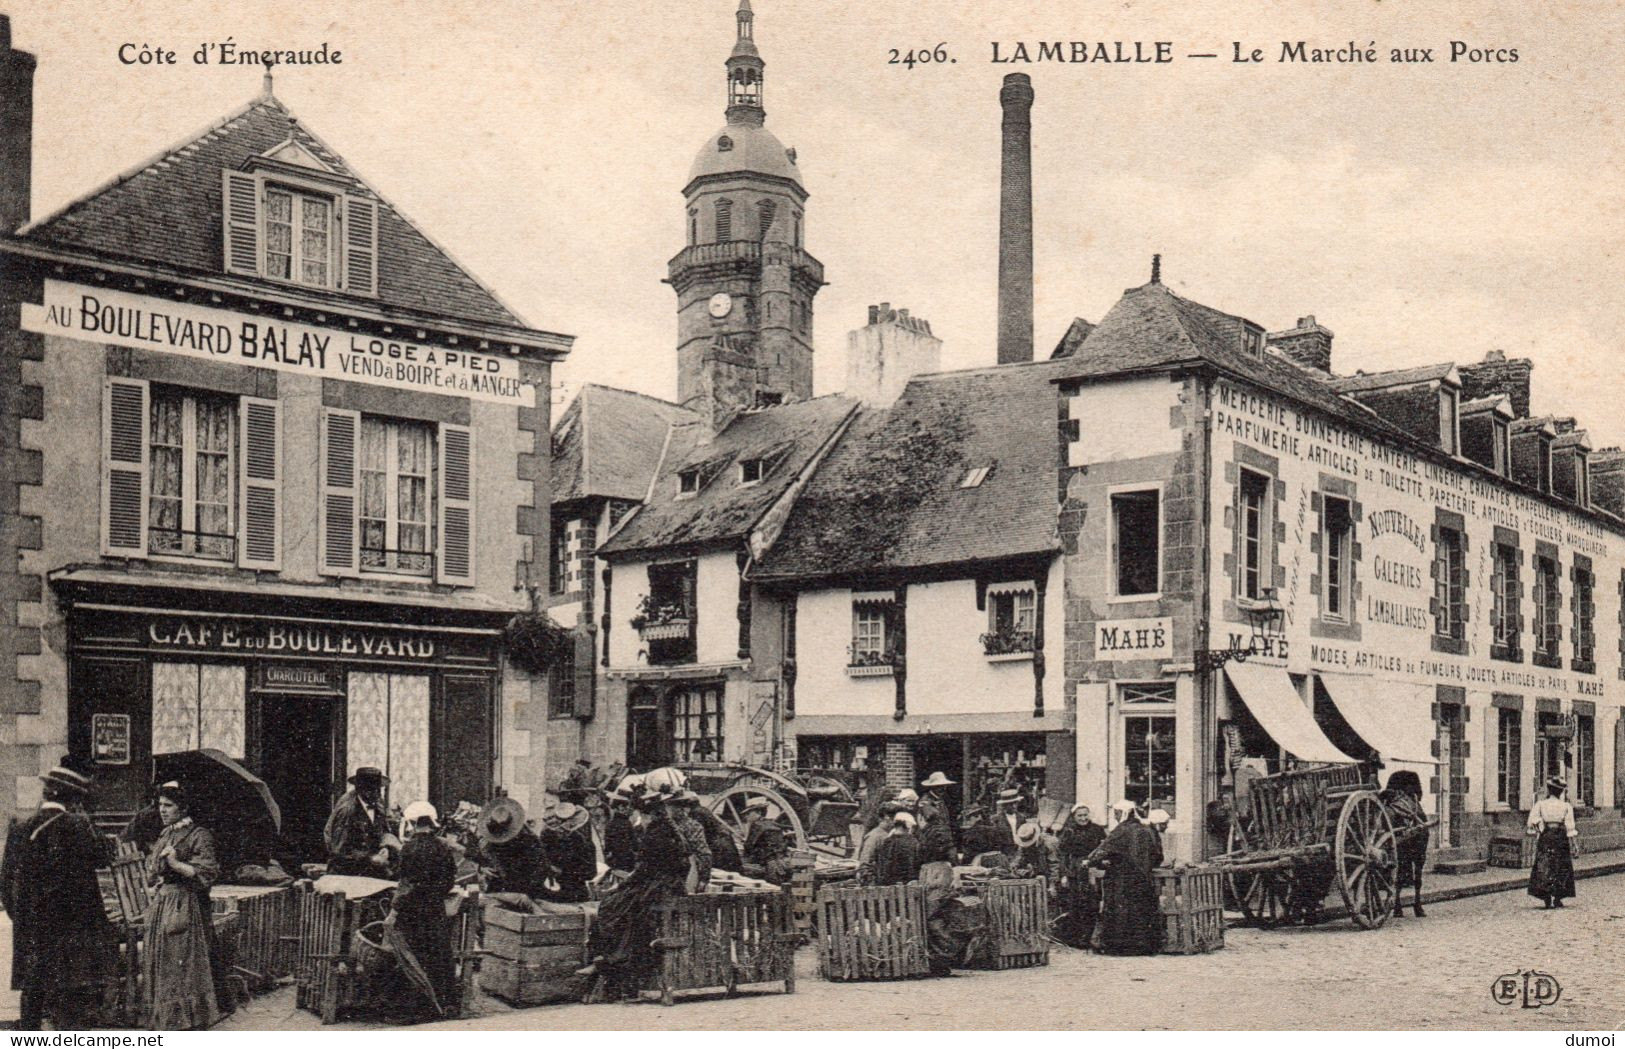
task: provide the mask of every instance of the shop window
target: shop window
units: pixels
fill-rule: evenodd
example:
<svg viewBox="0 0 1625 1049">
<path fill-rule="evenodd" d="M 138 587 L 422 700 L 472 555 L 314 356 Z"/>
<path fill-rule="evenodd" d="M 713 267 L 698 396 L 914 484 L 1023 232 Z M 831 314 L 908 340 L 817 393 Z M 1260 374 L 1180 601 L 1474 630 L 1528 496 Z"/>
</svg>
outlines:
<svg viewBox="0 0 1625 1049">
<path fill-rule="evenodd" d="M 1575 749 L 1573 791 L 1573 803 L 1579 807 L 1590 808 L 1595 806 L 1595 718 L 1590 715 L 1581 714 L 1575 716 Z"/>
<path fill-rule="evenodd" d="M 722 690 L 718 685 L 677 690 L 668 697 L 670 735 L 674 762 L 721 761 L 723 752 L 723 727 Z"/>
<path fill-rule="evenodd" d="M 1498 717 L 1497 742 L 1497 801 L 1514 810 L 1522 809 L 1520 789 L 1521 737 L 1522 710 L 1500 708 L 1496 710 Z"/>
<path fill-rule="evenodd" d="M 1465 552 L 1462 532 L 1453 528 L 1438 525 L 1434 569 L 1434 600 L 1435 634 L 1439 637 L 1460 641 L 1465 638 Z"/>
<path fill-rule="evenodd" d="M 966 804 L 980 805 L 990 815 L 996 812 L 996 798 L 1002 790 L 1012 789 L 1018 790 L 1017 814 L 1024 819 L 1036 816 L 1045 790 L 1047 759 L 1043 734 L 991 734 L 968 736 L 967 744 Z"/>
<path fill-rule="evenodd" d="M 1238 520 L 1239 531 L 1238 588 L 1241 597 L 1259 600 L 1273 584 L 1273 571 L 1271 550 L 1270 479 L 1262 474 L 1243 469 L 1240 474 Z"/>
<path fill-rule="evenodd" d="M 567 658 L 557 661 L 548 669 L 548 683 L 549 717 L 554 718 L 563 718 L 575 716 L 576 663 L 574 650 L 568 653 Z"/>
<path fill-rule="evenodd" d="M 154 662 L 152 666 L 152 716 L 151 753 L 160 754 L 204 748 L 216 749 L 241 760 L 245 754 L 245 666 Z"/>
<path fill-rule="evenodd" d="M 361 505 L 360 563 L 363 570 L 408 575 L 431 575 L 433 569 L 431 473 L 434 456 L 434 430 L 430 424 L 362 415 L 360 459 Z"/>
<path fill-rule="evenodd" d="M 1122 597 L 1147 597 L 1156 595 L 1160 588 L 1160 492 L 1155 489 L 1141 491 L 1112 493 L 1111 498 L 1112 559 L 1114 595 Z"/>
<path fill-rule="evenodd" d="M 236 503 L 236 429 L 237 399 L 154 384 L 150 390 L 149 466 L 148 551 L 153 554 L 231 561 L 236 559 L 235 507 Z"/>
<path fill-rule="evenodd" d="M 1035 645 L 1035 622 L 1036 594 L 1032 588 L 990 591 L 987 596 L 989 632 L 981 638 L 986 655 L 1000 655 L 1033 652 Z"/>
<path fill-rule="evenodd" d="M 1439 412 L 1439 439 L 1440 447 L 1449 454 L 1456 454 L 1459 448 L 1458 413 L 1458 390 L 1442 386 L 1438 392 Z"/>
<path fill-rule="evenodd" d="M 725 242 L 732 239 L 732 201 L 727 199 L 716 201 L 715 210 L 716 242 Z"/>
<path fill-rule="evenodd" d="M 429 676 L 352 672 L 348 674 L 346 761 L 351 771 L 360 766 L 379 767 L 389 778 L 389 800 L 399 806 L 428 798 L 429 728 Z"/>
<path fill-rule="evenodd" d="M 1492 591 L 1491 615 L 1493 635 L 1491 654 L 1493 658 L 1516 661 L 1521 659 L 1521 608 L 1520 553 L 1516 547 L 1497 542 L 1494 547 L 1491 587 Z"/>
<path fill-rule="evenodd" d="M 892 667 L 894 653 L 891 642 L 891 619 L 893 604 L 890 600 L 855 600 L 853 607 L 853 620 L 852 639 L 849 649 L 849 668 Z"/>
<path fill-rule="evenodd" d="M 1595 627 L 1594 578 L 1589 565 L 1583 565 L 1577 562 L 1573 570 L 1574 582 L 1573 607 L 1574 611 L 1573 656 L 1572 669 L 1585 673 L 1595 672 Z"/>
<path fill-rule="evenodd" d="M 1323 495 L 1322 525 L 1323 565 L 1321 602 L 1323 618 L 1339 622 L 1351 621 L 1353 545 L 1353 523 L 1350 502 L 1345 499 Z"/>
<path fill-rule="evenodd" d="M 1561 590 L 1556 559 L 1538 555 L 1535 559 L 1535 575 L 1533 595 L 1534 611 L 1534 662 L 1550 667 L 1557 665 L 1561 640 Z"/>
<path fill-rule="evenodd" d="M 1176 734 L 1177 723 L 1174 711 L 1175 689 L 1171 682 L 1120 685 L 1118 694 L 1121 708 L 1124 789 L 1123 797 L 1149 807 L 1160 807 L 1172 814 L 1176 812 L 1176 791 L 1175 776 L 1177 765 Z"/>
</svg>

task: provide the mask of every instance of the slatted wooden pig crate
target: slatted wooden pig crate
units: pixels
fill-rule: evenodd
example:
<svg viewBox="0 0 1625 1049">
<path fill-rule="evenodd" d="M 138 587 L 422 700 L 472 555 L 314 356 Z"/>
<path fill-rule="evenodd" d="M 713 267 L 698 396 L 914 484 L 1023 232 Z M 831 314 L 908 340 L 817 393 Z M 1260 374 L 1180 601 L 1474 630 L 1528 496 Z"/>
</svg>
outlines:
<svg viewBox="0 0 1625 1049">
<path fill-rule="evenodd" d="M 1224 945 L 1224 874 L 1219 868 L 1208 866 L 1188 866 L 1173 868 L 1157 868 L 1154 872 L 1160 908 L 1164 923 L 1163 954 L 1196 954 L 1221 949 Z"/>
<path fill-rule="evenodd" d="M 1049 959 L 1049 927 L 1046 878 L 1010 880 L 991 880 L 982 885 L 980 892 L 991 926 L 989 961 L 993 969 L 1009 969 L 1048 965 Z"/>
<path fill-rule="evenodd" d="M 480 971 L 480 988 L 512 1005 L 535 1005 L 581 998 L 583 981 L 574 973 L 587 963 L 587 939 L 597 907 L 595 903 L 567 905 L 549 905 L 548 913 L 528 914 L 489 905 L 485 910 L 482 948 L 485 954 Z"/>
<path fill-rule="evenodd" d="M 919 881 L 901 885 L 841 888 L 826 887 L 819 892 L 819 953 L 821 974 L 828 981 L 890 980 L 921 976 L 928 974 L 926 893 Z"/>
<path fill-rule="evenodd" d="M 662 1003 L 672 1005 L 676 992 L 694 990 L 724 990 L 731 996 L 743 985 L 782 982 L 785 993 L 795 992 L 794 945 L 797 938 L 792 920 L 788 887 L 777 893 L 706 894 L 674 898 L 657 906 L 655 911 L 659 934 L 655 944 L 662 953 L 653 990 L 660 990 Z"/>
</svg>

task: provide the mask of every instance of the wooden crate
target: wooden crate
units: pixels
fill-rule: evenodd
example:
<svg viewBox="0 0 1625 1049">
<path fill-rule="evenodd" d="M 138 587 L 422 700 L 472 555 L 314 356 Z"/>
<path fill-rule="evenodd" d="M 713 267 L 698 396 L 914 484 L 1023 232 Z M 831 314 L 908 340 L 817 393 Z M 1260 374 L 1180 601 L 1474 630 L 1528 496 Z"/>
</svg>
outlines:
<svg viewBox="0 0 1625 1049">
<path fill-rule="evenodd" d="M 797 938 L 791 914 L 789 890 L 787 886 L 778 893 L 707 894 L 677 897 L 656 907 L 657 935 L 656 943 L 663 955 L 656 972 L 656 986 L 663 1004 L 671 1005 L 678 991 L 723 989 L 731 996 L 741 985 L 783 982 L 785 994 L 795 992 L 794 947 Z"/>
<path fill-rule="evenodd" d="M 828 981 L 889 980 L 928 975 L 926 893 L 920 882 L 903 885 L 841 888 L 826 887 L 818 893 L 820 974 Z"/>
<path fill-rule="evenodd" d="M 1010 880 L 991 880 L 982 885 L 980 893 L 989 918 L 990 934 L 989 963 L 993 969 L 1010 969 L 1048 965 L 1049 959 L 1048 885 L 1045 878 Z"/>
<path fill-rule="evenodd" d="M 1172 868 L 1156 868 L 1153 873 L 1164 924 L 1163 954 L 1196 954 L 1221 949 L 1224 945 L 1224 874 L 1220 868 L 1211 866 L 1184 866 Z"/>
<path fill-rule="evenodd" d="M 297 896 L 290 886 L 250 895 L 213 899 L 216 914 L 232 914 L 236 916 L 234 972 L 243 979 L 248 990 L 256 993 L 270 990 L 280 979 L 293 975 L 296 967 L 299 911 Z"/>
<path fill-rule="evenodd" d="M 1536 836 L 1524 834 L 1512 835 L 1495 835 L 1489 840 L 1487 859 L 1487 865 L 1497 867 L 1517 869 L 1527 869 L 1533 866 Z"/>
<path fill-rule="evenodd" d="M 518 1007 L 579 999 L 584 989 L 576 971 L 588 962 L 587 943 L 597 906 L 589 903 L 577 905 L 561 905 L 557 911 L 541 914 L 528 914 L 493 906 L 486 909 L 481 947 L 485 955 L 479 971 L 480 989 Z"/>
<path fill-rule="evenodd" d="M 815 921 L 817 909 L 816 896 L 816 876 L 814 867 L 810 864 L 803 867 L 792 867 L 790 886 L 792 917 L 796 929 L 802 936 L 810 936 Z"/>
</svg>

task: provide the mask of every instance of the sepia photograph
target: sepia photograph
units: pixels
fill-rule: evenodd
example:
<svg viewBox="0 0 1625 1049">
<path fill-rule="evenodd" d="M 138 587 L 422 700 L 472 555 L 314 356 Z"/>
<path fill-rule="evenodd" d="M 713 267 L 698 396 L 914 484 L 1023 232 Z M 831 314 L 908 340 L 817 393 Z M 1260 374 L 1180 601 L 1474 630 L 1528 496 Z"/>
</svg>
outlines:
<svg viewBox="0 0 1625 1049">
<path fill-rule="evenodd" d="M 1608 1047 L 1625 1016 L 1625 425 L 1616 384 L 1625 334 L 1625 130 L 1618 119 L 1625 6 L 1250 0 L 1246 4 L 934 0 L 313 1 L 0 0 L 0 809 L 10 818 L 0 868 L 0 1029 L 29 1032 L 853 1031 L 1532 1032 Z"/>
</svg>

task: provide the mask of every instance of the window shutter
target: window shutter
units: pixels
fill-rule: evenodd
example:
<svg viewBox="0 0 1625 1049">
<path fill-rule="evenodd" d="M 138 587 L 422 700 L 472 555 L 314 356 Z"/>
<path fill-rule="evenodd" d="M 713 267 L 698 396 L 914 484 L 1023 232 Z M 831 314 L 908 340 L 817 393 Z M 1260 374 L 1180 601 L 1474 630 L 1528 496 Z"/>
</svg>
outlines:
<svg viewBox="0 0 1625 1049">
<path fill-rule="evenodd" d="M 108 377 L 104 385 L 102 522 L 102 554 L 112 556 L 145 557 L 148 516 L 147 482 L 148 472 L 149 389 L 146 381 Z"/>
<path fill-rule="evenodd" d="M 474 499 L 474 454 L 472 429 L 464 426 L 442 423 L 439 429 L 439 466 L 440 494 L 438 516 L 439 549 L 436 560 L 437 582 L 470 586 L 475 580 Z"/>
<path fill-rule="evenodd" d="M 258 276 L 260 272 L 259 181 L 255 175 L 225 169 L 223 176 L 223 257 L 225 272 Z"/>
<path fill-rule="evenodd" d="M 344 199 L 344 288 L 353 293 L 370 296 L 377 295 L 377 201 L 347 195 Z"/>
<path fill-rule="evenodd" d="M 358 474 L 358 454 L 360 414 L 354 411 L 324 408 L 322 413 L 319 530 L 319 571 L 325 575 L 352 576 L 359 573 Z"/>
<path fill-rule="evenodd" d="M 240 567 L 275 571 L 280 569 L 281 541 L 280 515 L 281 469 L 280 415 L 278 402 L 242 396 L 240 400 L 241 436 L 241 492 L 240 496 L 241 520 L 238 532 L 238 563 Z"/>
</svg>

